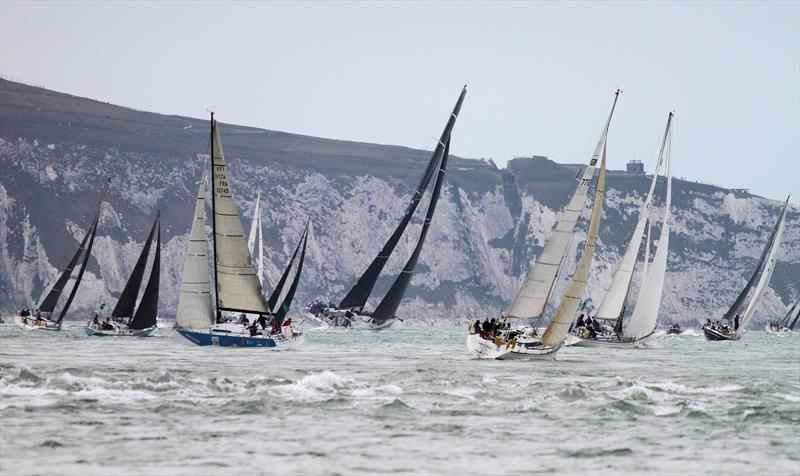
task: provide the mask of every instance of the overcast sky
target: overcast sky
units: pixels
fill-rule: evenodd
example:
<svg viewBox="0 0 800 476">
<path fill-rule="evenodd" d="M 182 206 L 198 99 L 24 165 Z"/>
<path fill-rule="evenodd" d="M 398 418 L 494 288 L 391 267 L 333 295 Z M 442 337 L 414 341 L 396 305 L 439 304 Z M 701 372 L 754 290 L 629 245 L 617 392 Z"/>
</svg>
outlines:
<svg viewBox="0 0 800 476">
<path fill-rule="evenodd" d="M 453 135 L 452 152 L 462 157 L 491 157 L 502 167 L 512 156 L 545 155 L 558 162 L 574 163 L 587 161 L 618 86 L 623 90 L 609 138 L 609 166 L 621 169 L 629 159 L 643 160 L 650 171 L 668 111 L 675 111 L 673 171 L 676 175 L 729 187 L 745 188 L 777 200 L 791 193 L 795 203 L 800 197 L 800 2 L 673 2 L 567 3 L 521 2 L 363 3 L 67 2 L 20 2 L 1 0 L 0 5 L 0 74 L 53 89 L 155 112 L 204 117 L 213 106 L 220 121 L 324 137 L 431 148 L 464 82 L 470 89 Z"/>
</svg>

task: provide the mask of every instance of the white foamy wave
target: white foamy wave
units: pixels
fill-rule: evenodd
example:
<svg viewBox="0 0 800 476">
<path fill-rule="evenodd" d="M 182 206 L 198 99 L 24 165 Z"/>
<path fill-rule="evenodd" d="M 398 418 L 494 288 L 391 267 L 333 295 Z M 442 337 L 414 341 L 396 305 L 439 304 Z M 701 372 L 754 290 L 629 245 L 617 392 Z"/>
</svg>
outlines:
<svg viewBox="0 0 800 476">
<path fill-rule="evenodd" d="M 294 383 L 277 387 L 279 391 L 297 399 L 306 400 L 314 400 L 327 398 L 334 394 L 340 389 L 353 382 L 351 379 L 346 379 L 331 371 L 326 370 L 320 373 L 314 373 L 304 376 L 298 381 Z"/>
</svg>

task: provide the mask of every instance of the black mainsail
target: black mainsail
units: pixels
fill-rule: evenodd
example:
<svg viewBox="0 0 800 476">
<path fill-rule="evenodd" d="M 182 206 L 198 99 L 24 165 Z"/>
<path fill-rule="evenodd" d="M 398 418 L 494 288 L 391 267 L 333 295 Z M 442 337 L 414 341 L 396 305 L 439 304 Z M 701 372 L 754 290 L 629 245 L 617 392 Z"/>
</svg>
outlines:
<svg viewBox="0 0 800 476">
<path fill-rule="evenodd" d="M 129 278 L 117 303 L 112 312 L 112 317 L 132 317 L 143 278 L 145 269 L 150 252 L 151 245 L 158 221 L 157 217 L 152 226 L 144 246 Z"/>
<path fill-rule="evenodd" d="M 156 326 L 159 293 L 160 275 L 160 214 L 159 212 L 154 223 L 154 228 L 157 228 L 156 246 L 153 264 L 148 282 L 138 307 L 128 327 L 133 330 L 138 330 L 150 328 Z M 152 230 L 150 237 L 152 239 Z"/>
<path fill-rule="evenodd" d="M 445 145 L 436 180 L 417 244 L 405 266 L 386 295 L 372 314 L 372 321 L 376 324 L 380 324 L 394 317 L 413 276 L 414 271 L 431 223 L 444 181 L 449 154 L 450 142 L 450 137 L 448 137 Z"/>
<path fill-rule="evenodd" d="M 76 294 L 80 284 L 88 262 L 95 237 L 99 220 L 100 210 L 98 207 L 98 211 L 91 227 L 91 231 L 87 247 L 86 247 L 81 265 L 81 269 L 76 277 L 76 281 L 56 321 L 56 322 L 61 323 Z"/>
<path fill-rule="evenodd" d="M 341 302 L 337 308 L 362 311 L 375 285 L 382 270 L 395 248 L 411 219 L 431 179 L 438 168 L 443 157 L 445 145 L 449 141 L 450 135 L 458 116 L 466 93 L 465 85 L 454 107 L 423 175 L 410 201 L 398 226 L 375 258 Z"/>
<path fill-rule="evenodd" d="M 770 235 L 767 243 L 759 259 L 758 264 L 753 274 L 744 287 L 733 304 L 723 317 L 722 320 L 731 320 L 736 313 L 738 313 L 753 286 L 763 271 L 770 251 L 773 243 L 775 239 L 784 214 L 788 205 L 788 197 L 784 207 Z"/>
<path fill-rule="evenodd" d="M 302 245 L 302 249 L 298 263 L 298 267 L 290 287 L 279 309 L 274 314 L 281 323 L 289 310 L 297 288 L 299 283 L 300 278 L 302 271 L 306 249 L 308 233 L 308 222 L 305 231 L 301 239 Z M 287 268 L 287 272 L 291 267 L 291 262 Z"/>
<path fill-rule="evenodd" d="M 800 318 L 800 310 L 798 310 L 798 311 L 792 322 L 788 327 L 790 330 L 794 330 L 794 328 Z"/>
<path fill-rule="evenodd" d="M 306 226 L 288 264 L 268 300 L 268 309 L 276 315 L 281 314 L 281 310 L 286 306 L 286 310 L 278 317 L 282 318 L 288 312 L 287 299 L 290 306 L 294 293 L 292 289 L 299 280 L 305 253 L 309 222 L 307 221 Z M 276 306 L 280 297 L 283 293 L 284 288 L 289 275 L 294 265 L 297 254 L 303 248 L 295 277 L 280 307 L 276 310 Z"/>
</svg>

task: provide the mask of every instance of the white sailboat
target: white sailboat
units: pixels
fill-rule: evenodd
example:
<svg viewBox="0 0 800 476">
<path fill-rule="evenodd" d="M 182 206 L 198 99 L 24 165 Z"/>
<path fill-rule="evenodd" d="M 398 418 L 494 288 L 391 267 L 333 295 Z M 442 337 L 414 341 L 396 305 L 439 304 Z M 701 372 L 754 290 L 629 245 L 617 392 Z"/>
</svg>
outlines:
<svg viewBox="0 0 800 476">
<path fill-rule="evenodd" d="M 743 330 L 751 318 L 762 299 L 774 271 L 785 225 L 785 221 L 789 200 L 788 196 L 787 199 L 770 236 L 754 273 L 733 304 L 723 317 L 722 322 L 707 320 L 702 329 L 707 339 L 713 341 L 730 340 L 737 341 L 741 339 Z M 756 279 L 758 280 L 754 290 L 753 295 L 742 313 L 739 313 Z"/>
<path fill-rule="evenodd" d="M 200 183 L 182 281 L 176 320 L 176 328 L 179 338 L 186 342 L 203 346 L 211 345 L 241 347 L 285 348 L 294 347 L 303 342 L 303 331 L 291 325 L 291 318 L 286 318 L 301 275 L 307 242 L 308 224 L 281 280 L 268 302 L 262 294 L 262 288 L 245 237 L 239 215 L 235 205 L 228 171 L 220 139 L 218 126 L 212 115 L 211 119 L 212 240 L 214 252 L 213 272 L 216 289 L 212 306 L 205 231 L 205 172 Z M 295 271 L 289 287 L 285 289 L 290 271 Z M 302 246 L 298 260 L 296 255 Z"/>
<path fill-rule="evenodd" d="M 649 338 L 655 330 L 666 273 L 671 219 L 671 135 L 673 115 L 670 111 L 668 118 L 657 163 L 646 199 L 641 209 L 637 224 L 622 260 L 612 279 L 612 282 L 594 318 L 599 321 L 609 321 L 613 323 L 613 330 L 603 326 L 584 325 L 579 322 L 575 323 L 574 330 L 568 341 L 570 345 L 590 347 L 633 347 L 641 344 Z M 651 265 L 649 264 L 650 210 L 660 167 L 663 160 L 666 160 L 666 195 L 658 246 Z M 624 329 L 622 320 L 630 293 L 636 259 L 643 239 L 647 241 L 642 276 L 642 282 L 631 317 Z M 645 225 L 649 228 L 645 237 Z"/>
<path fill-rule="evenodd" d="M 476 359 L 523 359 L 551 357 L 562 345 L 586 287 L 602 213 L 606 170 L 606 143 L 611 120 L 619 95 L 617 90 L 609 116 L 587 167 L 583 172 L 576 190 L 556 226 L 545 248 L 528 274 L 521 288 L 502 316 L 506 319 L 521 319 L 537 321 L 543 317 L 576 224 L 584 208 L 598 159 L 601 159 L 593 206 L 583 253 L 569 284 L 543 334 L 539 337 L 536 325 L 498 331 L 490 326 L 486 329 L 474 324 L 467 337 L 467 348 Z"/>
</svg>

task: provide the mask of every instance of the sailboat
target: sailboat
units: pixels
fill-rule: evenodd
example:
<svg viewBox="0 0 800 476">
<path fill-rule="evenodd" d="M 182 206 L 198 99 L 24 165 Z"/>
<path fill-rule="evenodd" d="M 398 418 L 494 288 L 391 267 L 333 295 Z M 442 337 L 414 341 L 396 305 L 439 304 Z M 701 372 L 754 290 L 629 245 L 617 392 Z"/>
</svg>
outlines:
<svg viewBox="0 0 800 476">
<path fill-rule="evenodd" d="M 461 109 L 467 90 L 464 86 L 450 115 L 424 173 L 400 222 L 381 250 L 340 303 L 335 308 L 324 308 L 314 313 L 307 307 L 306 317 L 316 323 L 324 326 L 368 328 L 374 330 L 387 329 L 398 319 L 396 312 L 411 281 L 429 229 L 444 181 L 449 154 L 451 134 Z M 431 180 L 435 176 L 435 180 L 427 210 L 419 237 L 410 257 L 389 290 L 374 310 L 370 312 L 364 309 L 381 272 L 402 236 L 421 200 Z"/>
<path fill-rule="evenodd" d="M 199 187 L 182 280 L 176 320 L 176 330 L 181 341 L 203 346 L 211 345 L 243 347 L 285 348 L 297 346 L 303 341 L 303 331 L 293 326 L 287 315 L 301 276 L 309 227 L 307 223 L 296 249 L 278 285 L 268 300 L 264 296 L 234 201 L 232 188 L 221 142 L 218 125 L 212 114 L 211 123 L 212 244 L 214 256 L 212 269 L 216 290 L 212 305 L 211 278 L 208 267 L 207 246 L 205 230 L 205 192 L 206 172 L 204 171 Z M 287 286 L 287 280 L 293 270 L 294 276 Z"/>
<path fill-rule="evenodd" d="M 105 189 L 104 189 L 95 214 L 78 248 L 50 290 L 33 310 L 27 309 L 18 310 L 15 317 L 15 324 L 23 330 L 34 330 L 59 331 L 63 320 L 79 288 L 93 245 L 99 220 Z M 80 268 L 76 276 L 75 282 L 60 312 L 56 314 L 55 309 L 62 293 L 66 287 L 80 259 Z M 109 177 L 106 187 L 110 181 Z"/>
<path fill-rule="evenodd" d="M 783 335 L 793 331 L 798 319 L 800 319 L 800 300 L 792 306 L 781 321 L 770 321 L 765 327 L 766 331 L 774 334 Z"/>
<path fill-rule="evenodd" d="M 600 164 L 591 216 L 582 255 L 566 289 L 543 334 L 539 337 L 537 325 L 512 328 L 509 321 L 502 324 L 502 329 L 498 329 L 490 323 L 482 327 L 478 321 L 471 328 L 467 338 L 467 348 L 474 357 L 480 359 L 526 359 L 551 357 L 561 348 L 586 287 L 596 244 L 597 235 L 602 215 L 602 206 L 605 188 L 606 166 L 606 145 L 609 128 L 620 90 L 615 95 L 611 110 L 588 165 L 581 175 L 577 188 L 565 209 L 543 251 L 538 257 L 534 266 L 527 275 L 521 288 L 509 306 L 501 316 L 502 320 L 523 319 L 536 322 L 543 318 L 549 301 L 578 219 L 583 211 L 598 160 Z"/>
<path fill-rule="evenodd" d="M 568 341 L 572 345 L 588 347 L 632 347 L 640 345 L 650 337 L 655 331 L 665 277 L 669 246 L 671 193 L 672 182 L 671 171 L 671 136 L 673 113 L 669 112 L 668 118 L 656 166 L 647 196 L 640 210 L 637 224 L 622 260 L 613 277 L 612 282 L 593 319 L 613 323 L 613 326 L 603 326 L 599 324 L 576 322 Z M 650 212 L 659 170 L 666 156 L 666 192 L 661 231 L 656 252 L 652 264 L 649 264 Z M 644 239 L 647 241 L 641 286 L 632 314 L 625 329 L 622 322 L 630 292 L 636 259 Z M 672 333 L 680 333 L 680 328 L 672 326 Z M 649 228 L 645 236 L 645 224 Z"/>
<path fill-rule="evenodd" d="M 761 301 L 771 278 L 777 261 L 777 253 L 779 249 L 785 225 L 785 219 L 789 201 L 788 197 L 770 235 L 766 246 L 761 255 L 757 266 L 753 274 L 732 305 L 722 318 L 722 322 L 707 320 L 702 329 L 707 339 L 715 341 L 726 340 L 737 341 L 741 339 L 743 329 L 754 313 Z M 741 315 L 741 309 L 749 293 L 754 289 L 753 295 Z M 729 325 L 733 321 L 733 326 Z"/>
<path fill-rule="evenodd" d="M 101 320 L 97 313 L 88 323 L 85 331 L 87 335 L 106 336 L 149 336 L 156 327 L 158 304 L 160 272 L 160 253 L 161 249 L 160 230 L 160 212 L 158 212 L 152 226 L 142 251 L 125 286 L 121 295 L 109 318 Z M 156 234 L 156 246 L 150 275 L 143 294 L 137 308 L 136 303 L 153 239 Z"/>
</svg>

